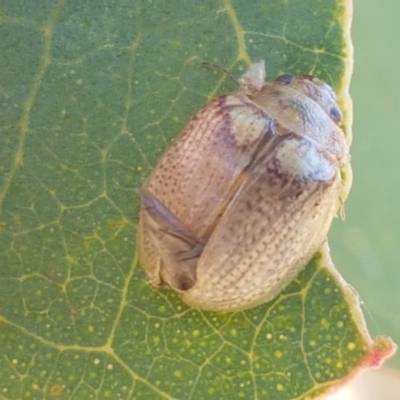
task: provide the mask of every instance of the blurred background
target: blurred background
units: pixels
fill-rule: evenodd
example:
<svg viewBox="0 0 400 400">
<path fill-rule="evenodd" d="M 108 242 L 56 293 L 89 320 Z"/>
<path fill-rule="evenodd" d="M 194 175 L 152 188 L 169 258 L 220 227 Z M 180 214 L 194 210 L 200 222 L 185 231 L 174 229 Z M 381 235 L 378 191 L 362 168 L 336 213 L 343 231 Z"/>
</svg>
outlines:
<svg viewBox="0 0 400 400">
<path fill-rule="evenodd" d="M 373 0 L 354 0 L 354 19 L 352 32 L 355 62 L 351 87 L 354 109 L 352 160 L 354 179 L 351 195 L 346 204 L 346 218 L 344 223 L 337 220 L 330 235 L 331 250 L 334 262 L 347 281 L 359 292 L 370 332 L 374 336 L 381 334 L 389 335 L 396 343 L 400 344 L 400 22 L 400 2 L 396 0 L 377 1 Z M 348 388 L 336 399 L 379 400 L 400 400 L 400 351 L 395 356 L 386 362 L 384 368 L 363 374 L 353 383 L 354 389 Z"/>
</svg>

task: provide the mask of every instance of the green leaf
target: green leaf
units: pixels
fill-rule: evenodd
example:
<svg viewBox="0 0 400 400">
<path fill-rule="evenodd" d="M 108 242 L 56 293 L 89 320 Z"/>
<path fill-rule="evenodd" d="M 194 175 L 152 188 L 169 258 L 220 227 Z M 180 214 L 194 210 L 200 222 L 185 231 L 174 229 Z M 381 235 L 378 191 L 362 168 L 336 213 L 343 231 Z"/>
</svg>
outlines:
<svg viewBox="0 0 400 400">
<path fill-rule="evenodd" d="M 351 112 L 345 97 L 350 76 L 349 3 L 327 0 L 323 2 L 229 1 L 73 1 L 18 2 L 9 0 L 0 4 L 0 307 L 0 397 L 6 399 L 42 398 L 57 399 L 156 399 L 229 399 L 233 398 L 310 399 L 330 389 L 362 367 L 379 364 L 394 348 L 389 339 L 379 338 L 372 342 L 365 328 L 354 292 L 343 282 L 331 264 L 326 246 L 297 278 L 275 301 L 241 313 L 210 313 L 188 308 L 173 291 L 151 289 L 137 263 L 134 243 L 139 201 L 133 190 L 140 185 L 171 140 L 205 101 L 236 86 L 223 73 L 201 66 L 203 60 L 228 68 L 235 77 L 253 60 L 265 59 L 270 77 L 283 73 L 312 73 L 332 84 L 339 94 L 349 123 Z M 351 179 L 348 171 L 344 171 L 348 184 Z"/>
</svg>

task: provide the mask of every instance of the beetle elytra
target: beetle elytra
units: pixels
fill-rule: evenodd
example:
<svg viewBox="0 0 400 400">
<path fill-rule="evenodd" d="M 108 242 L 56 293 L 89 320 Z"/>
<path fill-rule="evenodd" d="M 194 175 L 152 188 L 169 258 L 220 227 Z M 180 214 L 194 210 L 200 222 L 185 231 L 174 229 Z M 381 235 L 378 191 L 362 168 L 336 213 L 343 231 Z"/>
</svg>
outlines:
<svg viewBox="0 0 400 400">
<path fill-rule="evenodd" d="M 341 203 L 344 191 L 340 170 L 349 163 L 349 146 L 340 127 L 341 116 L 332 87 L 311 76 L 284 75 L 266 83 L 264 61 L 252 64 L 240 80 L 238 91 L 216 97 L 197 112 L 161 158 L 139 192 L 142 202 L 138 230 L 139 258 L 153 286 L 166 285 L 182 293 L 183 300 L 194 307 L 210 310 L 236 310 L 248 308 L 273 299 L 293 280 L 325 240 L 333 218 Z"/>
</svg>

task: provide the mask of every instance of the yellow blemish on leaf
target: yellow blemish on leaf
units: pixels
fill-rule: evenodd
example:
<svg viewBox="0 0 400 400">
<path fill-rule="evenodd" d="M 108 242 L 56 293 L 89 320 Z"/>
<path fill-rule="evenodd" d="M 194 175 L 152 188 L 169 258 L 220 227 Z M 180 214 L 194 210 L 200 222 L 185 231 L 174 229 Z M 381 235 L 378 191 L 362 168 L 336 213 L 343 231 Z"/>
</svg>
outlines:
<svg viewBox="0 0 400 400">
<path fill-rule="evenodd" d="M 183 378 L 183 372 L 180 370 L 175 370 L 174 372 L 174 376 L 177 378 Z"/>
<path fill-rule="evenodd" d="M 211 387 L 208 389 L 208 394 L 213 395 L 211 394 L 215 394 L 216 390 L 215 392 L 215 388 Z"/>
<path fill-rule="evenodd" d="M 115 230 L 120 230 L 127 225 L 127 220 L 124 218 L 120 218 L 116 220 L 112 219 L 108 220 L 107 224 L 108 228 L 109 228 L 114 231 Z"/>
<path fill-rule="evenodd" d="M 153 338 L 153 342 L 156 346 L 157 345 L 160 343 L 160 337 L 156 336 L 154 337 Z"/>
<path fill-rule="evenodd" d="M 274 352 L 274 356 L 277 358 L 282 358 L 283 354 L 280 350 L 278 350 Z"/>
<path fill-rule="evenodd" d="M 256 361 L 259 357 L 256 352 L 254 352 L 254 351 L 250 353 L 250 357 L 249 357 L 252 362 Z"/>
<path fill-rule="evenodd" d="M 61 394 L 62 392 L 62 386 L 58 385 L 55 385 L 49 388 L 51 389 L 49 391 L 52 396 L 57 396 Z"/>
<path fill-rule="evenodd" d="M 321 327 L 327 329 L 329 328 L 330 324 L 328 320 L 324 318 L 321 321 Z"/>
<path fill-rule="evenodd" d="M 93 242 L 99 239 L 97 234 L 95 232 L 83 237 L 83 242 L 86 248 L 90 246 Z"/>
<path fill-rule="evenodd" d="M 77 264 L 77 262 L 76 258 L 73 257 L 69 255 L 68 256 L 67 254 L 66 259 L 69 264 Z"/>
<path fill-rule="evenodd" d="M 349 342 L 347 346 L 348 349 L 350 350 L 354 350 L 356 346 L 355 347 L 355 343 L 351 342 Z"/>
</svg>

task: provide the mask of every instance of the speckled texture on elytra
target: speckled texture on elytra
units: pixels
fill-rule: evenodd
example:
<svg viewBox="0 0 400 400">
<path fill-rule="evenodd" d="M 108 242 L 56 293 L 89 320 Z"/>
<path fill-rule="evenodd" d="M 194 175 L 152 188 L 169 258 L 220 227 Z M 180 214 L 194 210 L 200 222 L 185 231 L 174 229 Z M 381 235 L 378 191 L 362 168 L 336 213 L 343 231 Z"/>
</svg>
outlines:
<svg viewBox="0 0 400 400">
<path fill-rule="evenodd" d="M 270 399 L 302 398 L 327 386 L 359 363 L 366 353 L 364 346 L 368 344 L 353 318 L 349 299 L 342 294 L 339 282 L 320 264 L 311 264 L 275 303 L 236 314 L 201 313 L 186 307 L 173 292 L 152 291 L 135 259 L 135 231 L 139 202 L 132 188 L 139 187 L 171 139 L 206 100 L 236 87 L 219 72 L 199 65 L 204 59 L 230 68 L 236 77 L 252 61 L 266 58 L 269 77 L 285 73 L 315 73 L 343 94 L 346 50 L 343 34 L 344 6 L 349 2 L 325 1 L 320 9 L 315 1 L 287 2 L 202 1 L 153 1 L 85 2 L 57 0 L 35 2 L 2 1 L 0 13 L 0 396 L 1 400 L 40 399 L 198 399 L 265 398 L 264 393 L 271 393 Z"/>
</svg>

